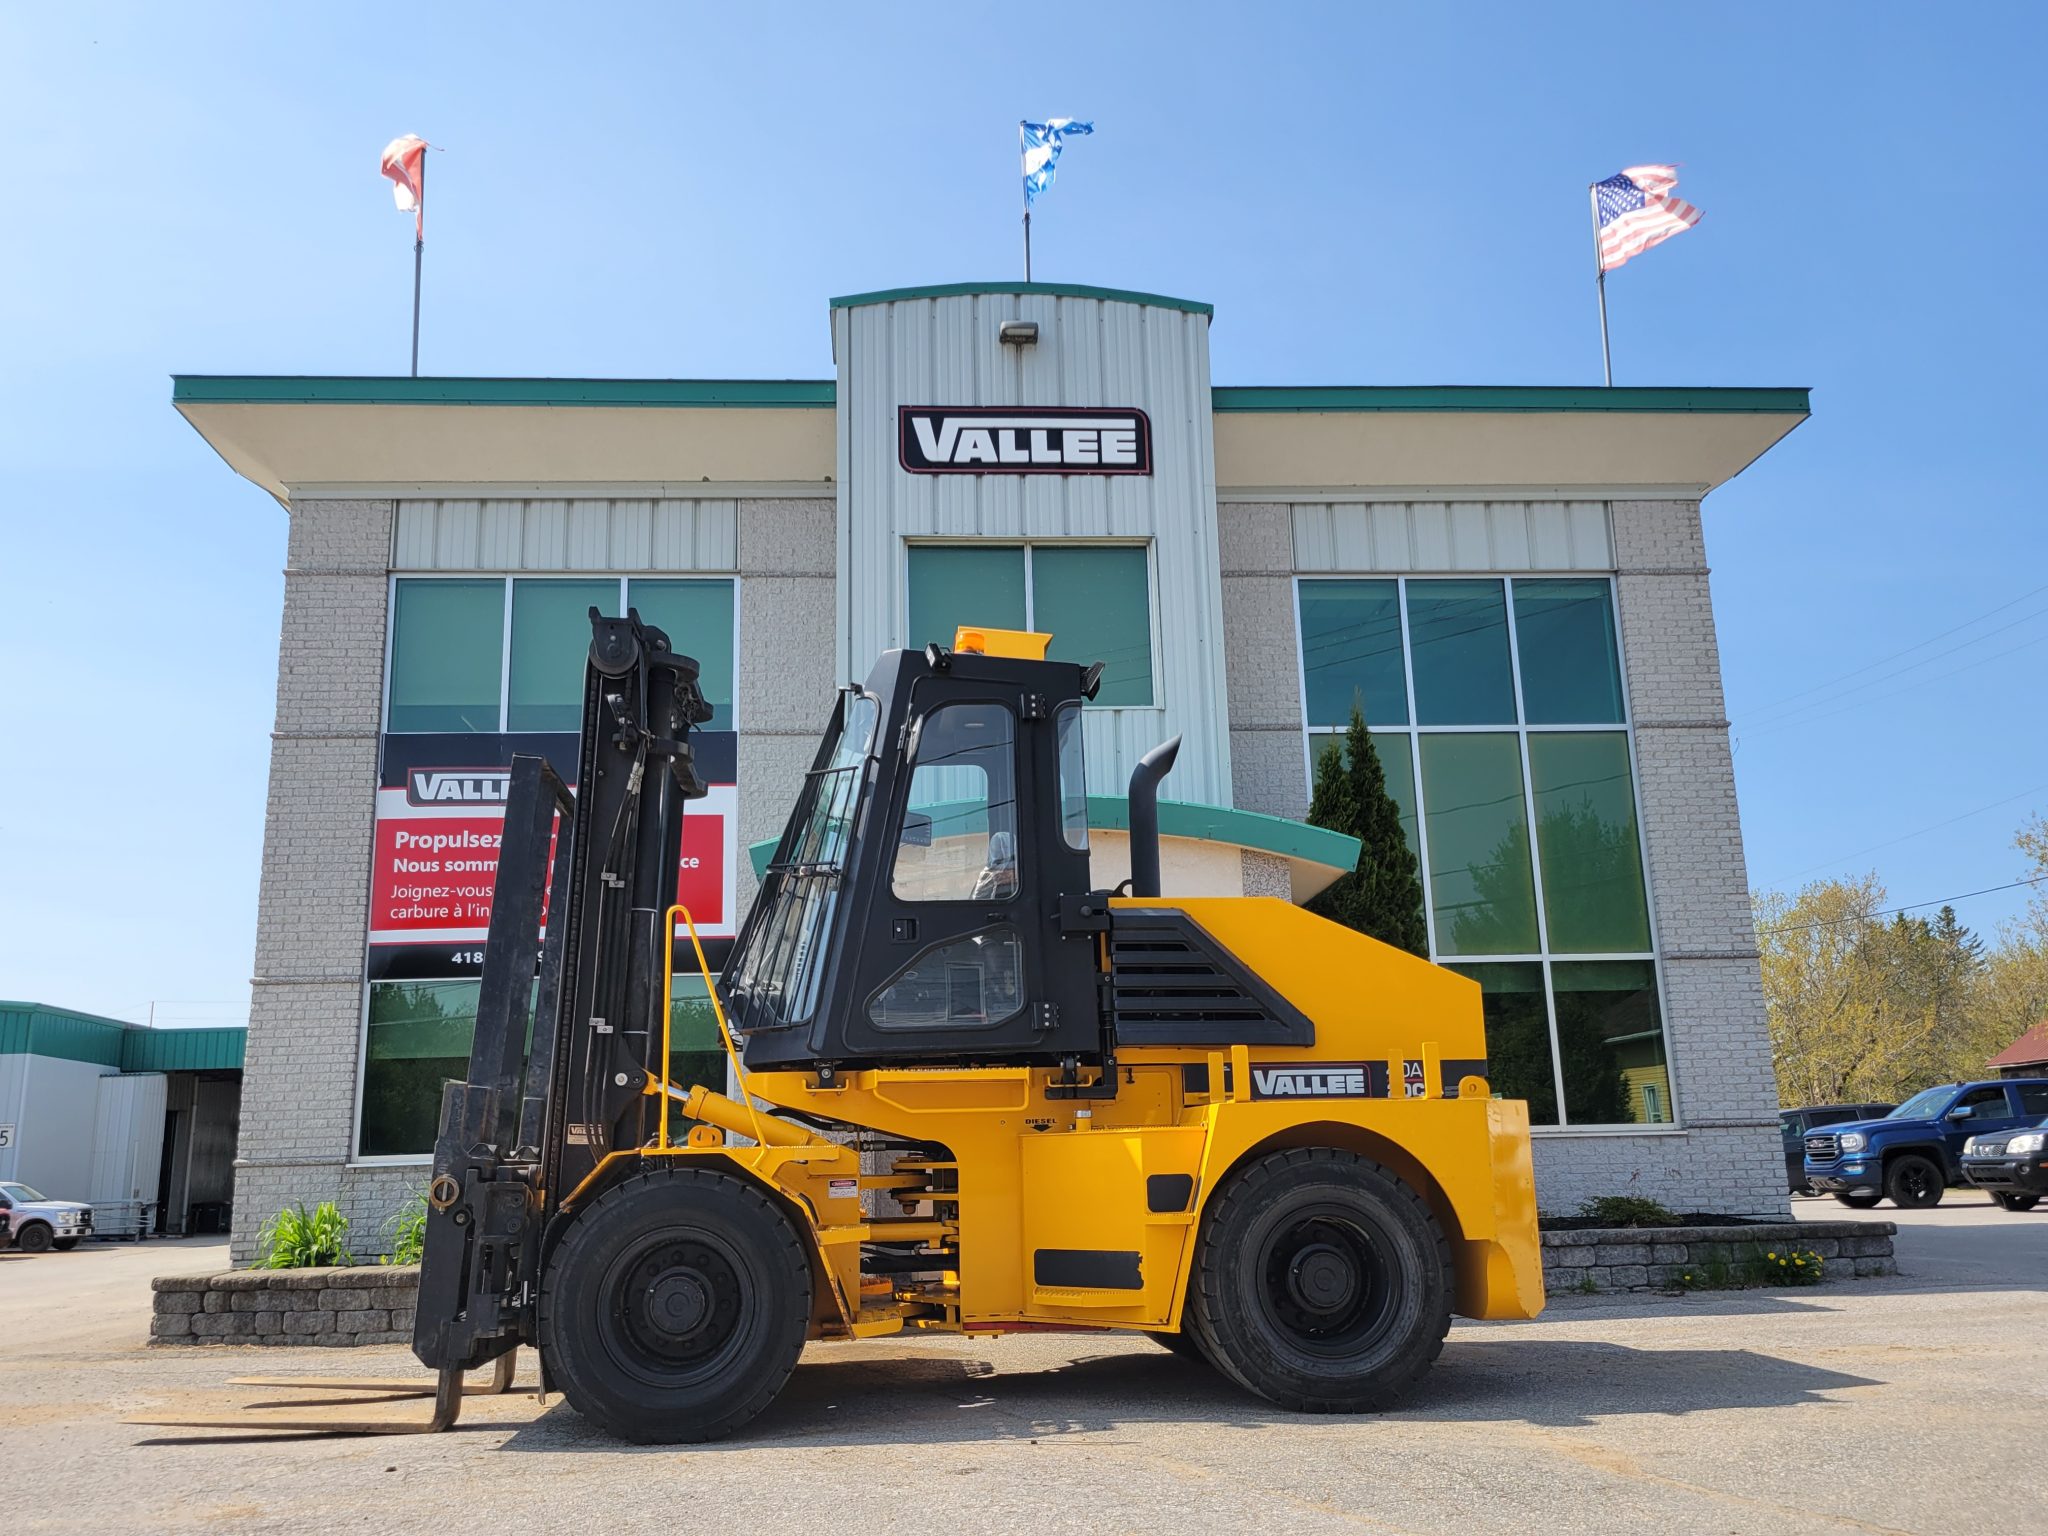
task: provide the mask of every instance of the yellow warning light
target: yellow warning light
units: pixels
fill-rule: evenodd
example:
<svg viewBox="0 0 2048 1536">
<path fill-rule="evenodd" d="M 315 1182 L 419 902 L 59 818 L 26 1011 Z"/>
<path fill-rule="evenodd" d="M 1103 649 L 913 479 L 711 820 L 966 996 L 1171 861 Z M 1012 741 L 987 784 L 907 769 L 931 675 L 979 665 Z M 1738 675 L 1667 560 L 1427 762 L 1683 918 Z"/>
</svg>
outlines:
<svg viewBox="0 0 2048 1536">
<path fill-rule="evenodd" d="M 1044 660 L 1051 638 L 1050 634 L 1002 629 L 961 626 L 956 629 L 953 649 L 957 652 L 1018 659 Z"/>
</svg>

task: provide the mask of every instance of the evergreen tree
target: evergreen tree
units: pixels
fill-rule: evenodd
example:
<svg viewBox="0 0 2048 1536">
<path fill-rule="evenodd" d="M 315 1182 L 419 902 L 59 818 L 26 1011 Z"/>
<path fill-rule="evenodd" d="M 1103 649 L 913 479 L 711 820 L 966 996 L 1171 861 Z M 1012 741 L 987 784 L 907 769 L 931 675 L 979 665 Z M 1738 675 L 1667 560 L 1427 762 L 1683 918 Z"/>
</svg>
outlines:
<svg viewBox="0 0 2048 1536">
<path fill-rule="evenodd" d="M 1307 909 L 1395 947 L 1427 958 L 1427 935 L 1417 861 L 1403 833 L 1398 806 L 1386 789 L 1384 772 L 1360 708 L 1355 704 L 1343 743 L 1331 739 L 1317 759 L 1308 822 L 1357 838 L 1361 844 L 1357 866 L 1310 902 Z"/>
</svg>

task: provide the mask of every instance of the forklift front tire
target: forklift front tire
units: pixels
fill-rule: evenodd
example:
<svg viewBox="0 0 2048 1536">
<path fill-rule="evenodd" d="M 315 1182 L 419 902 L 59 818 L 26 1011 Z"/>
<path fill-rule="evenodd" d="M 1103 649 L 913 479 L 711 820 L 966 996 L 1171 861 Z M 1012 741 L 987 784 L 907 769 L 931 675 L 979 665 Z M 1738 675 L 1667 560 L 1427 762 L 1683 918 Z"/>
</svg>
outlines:
<svg viewBox="0 0 2048 1536">
<path fill-rule="evenodd" d="M 1188 1361 L 1205 1366 L 1212 1365 L 1190 1325 L 1181 1332 L 1148 1331 L 1146 1336 L 1162 1347 Z"/>
<path fill-rule="evenodd" d="M 1261 1398 L 1298 1412 L 1379 1412 L 1397 1405 L 1439 1355 L 1451 1319 L 1450 1251 L 1442 1231 L 1426 1203 L 1395 1176 L 1361 1154 L 1320 1146 L 1272 1152 L 1239 1169 L 1219 1191 L 1201 1236 L 1187 1311 L 1205 1352 L 1224 1374 Z"/>
<path fill-rule="evenodd" d="M 788 1216 L 763 1190 L 744 1178 L 714 1168 L 659 1168 L 624 1180 L 578 1215 L 547 1265 L 538 1312 L 539 1343 L 553 1379 L 576 1412 L 616 1436 L 644 1444 L 720 1439 L 752 1420 L 781 1391 L 801 1352 L 809 1329 L 812 1289 L 809 1252 Z"/>
</svg>

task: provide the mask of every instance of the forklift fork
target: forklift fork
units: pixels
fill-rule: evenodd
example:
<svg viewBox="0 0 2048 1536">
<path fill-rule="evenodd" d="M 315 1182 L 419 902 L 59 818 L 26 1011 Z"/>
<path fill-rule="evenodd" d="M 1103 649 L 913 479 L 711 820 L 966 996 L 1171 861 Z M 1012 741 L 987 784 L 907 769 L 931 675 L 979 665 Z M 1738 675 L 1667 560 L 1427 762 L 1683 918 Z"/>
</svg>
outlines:
<svg viewBox="0 0 2048 1536">
<path fill-rule="evenodd" d="M 464 1396 L 503 1395 L 513 1389 L 517 1352 L 516 1346 L 494 1359 L 490 1381 L 470 1384 L 460 1366 L 443 1367 L 434 1380 L 397 1380 L 253 1377 L 233 1379 L 232 1385 L 349 1393 L 344 1397 L 318 1397 L 246 1404 L 237 1417 L 176 1419 L 130 1417 L 122 1422 L 138 1426 L 222 1432 L 245 1436 L 334 1437 L 441 1433 L 456 1425 Z M 344 1406 L 367 1406 L 432 1397 L 434 1410 L 426 1420 L 314 1418 L 310 1419 L 272 1418 L 269 1412 Z"/>
</svg>

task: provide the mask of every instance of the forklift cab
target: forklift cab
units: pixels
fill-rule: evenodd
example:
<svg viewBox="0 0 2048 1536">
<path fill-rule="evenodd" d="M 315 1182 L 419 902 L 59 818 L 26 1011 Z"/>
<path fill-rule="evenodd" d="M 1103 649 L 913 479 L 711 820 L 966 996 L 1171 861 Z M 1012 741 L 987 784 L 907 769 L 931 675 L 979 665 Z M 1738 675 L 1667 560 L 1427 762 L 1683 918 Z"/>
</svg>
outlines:
<svg viewBox="0 0 2048 1536">
<path fill-rule="evenodd" d="M 1063 899 L 1084 897 L 1090 888 L 1081 716 L 1100 669 L 1043 659 L 1047 636 L 962 629 L 953 648 L 886 652 L 863 686 L 845 688 L 736 944 L 720 988 L 749 1070 L 837 1068 L 906 1061 L 1052 1062 L 1100 1053 L 1102 1041 L 1096 933 L 1061 923 Z"/>
</svg>

